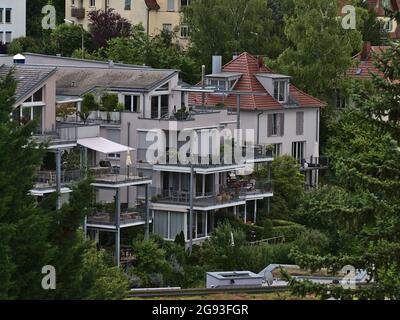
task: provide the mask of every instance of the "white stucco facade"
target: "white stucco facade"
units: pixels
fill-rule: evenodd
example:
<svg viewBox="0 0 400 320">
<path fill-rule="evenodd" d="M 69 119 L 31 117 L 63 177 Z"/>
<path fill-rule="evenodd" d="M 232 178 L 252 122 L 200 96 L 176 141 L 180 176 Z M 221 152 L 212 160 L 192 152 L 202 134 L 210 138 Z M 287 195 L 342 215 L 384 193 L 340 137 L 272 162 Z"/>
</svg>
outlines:
<svg viewBox="0 0 400 320">
<path fill-rule="evenodd" d="M 319 137 L 320 115 L 320 108 L 286 108 L 286 109 L 266 111 L 262 112 L 256 111 L 241 111 L 241 129 L 255 129 L 255 137 L 259 139 L 258 144 L 281 144 L 280 155 L 286 154 L 293 156 L 292 151 L 293 143 L 300 142 L 304 142 L 304 159 L 308 159 L 311 157 L 319 157 Z M 268 116 L 273 114 L 284 114 L 284 127 L 282 135 L 270 136 L 268 134 Z M 297 116 L 297 112 L 303 112 L 303 134 L 297 134 L 296 130 Z"/>
<path fill-rule="evenodd" d="M 14 39 L 20 37 L 24 37 L 26 34 L 26 0 L 0 0 L 0 43 L 5 44 L 10 43 Z"/>
</svg>

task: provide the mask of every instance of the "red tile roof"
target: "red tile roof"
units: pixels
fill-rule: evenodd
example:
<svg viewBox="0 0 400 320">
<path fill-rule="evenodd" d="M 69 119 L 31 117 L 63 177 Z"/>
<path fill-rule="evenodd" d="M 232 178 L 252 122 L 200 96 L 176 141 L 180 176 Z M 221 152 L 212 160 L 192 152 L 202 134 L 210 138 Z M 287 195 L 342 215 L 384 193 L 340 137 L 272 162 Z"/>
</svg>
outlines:
<svg viewBox="0 0 400 320">
<path fill-rule="evenodd" d="M 243 74 L 233 89 L 235 91 L 250 92 L 262 94 L 263 95 L 242 95 L 240 99 L 242 109 L 255 110 L 282 109 L 283 105 L 273 98 L 257 79 L 256 74 L 260 74 L 264 73 L 269 74 L 273 73 L 272 70 L 260 63 L 258 59 L 245 51 L 235 59 L 224 65 L 221 72 L 231 72 Z M 290 94 L 293 100 L 297 103 L 298 107 L 323 107 L 327 104 L 307 94 L 290 84 Z M 205 105 L 212 106 L 221 103 L 229 107 L 236 107 L 237 103 L 237 96 L 233 94 L 227 96 L 212 94 L 205 94 Z M 191 93 L 189 96 L 189 103 L 193 105 L 202 105 L 202 93 Z"/>
<path fill-rule="evenodd" d="M 356 65 L 348 70 L 347 74 L 351 77 L 355 79 L 367 80 L 372 78 L 371 73 L 377 74 L 383 77 L 383 73 L 375 66 L 374 60 L 373 53 L 378 55 L 385 51 L 390 47 L 387 46 L 371 46 L 368 52 L 360 52 L 352 58 Z M 363 54 L 365 56 L 363 59 Z"/>
</svg>

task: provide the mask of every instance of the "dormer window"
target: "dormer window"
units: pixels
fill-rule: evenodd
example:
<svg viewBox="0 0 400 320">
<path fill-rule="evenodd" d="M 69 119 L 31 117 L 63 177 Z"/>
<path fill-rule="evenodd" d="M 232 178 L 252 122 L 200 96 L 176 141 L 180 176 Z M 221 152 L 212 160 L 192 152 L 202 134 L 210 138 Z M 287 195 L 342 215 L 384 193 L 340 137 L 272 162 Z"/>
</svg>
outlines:
<svg viewBox="0 0 400 320">
<path fill-rule="evenodd" d="M 281 103 L 285 103 L 287 101 L 288 91 L 288 81 L 286 80 L 275 80 L 274 83 L 274 97 L 277 101 Z"/>
<path fill-rule="evenodd" d="M 209 79 L 209 86 L 213 87 L 214 88 L 218 91 L 224 91 L 228 90 L 228 81 L 223 79 Z"/>
</svg>

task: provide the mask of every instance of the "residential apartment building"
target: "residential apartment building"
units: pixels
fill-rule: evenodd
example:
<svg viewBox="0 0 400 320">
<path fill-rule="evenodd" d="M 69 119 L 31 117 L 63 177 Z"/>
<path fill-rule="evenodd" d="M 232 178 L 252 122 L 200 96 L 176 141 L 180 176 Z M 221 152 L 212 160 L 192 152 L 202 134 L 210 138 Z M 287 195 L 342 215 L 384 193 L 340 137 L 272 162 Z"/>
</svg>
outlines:
<svg viewBox="0 0 400 320">
<path fill-rule="evenodd" d="M 189 153 L 192 159 L 203 160 L 186 163 L 172 156 L 186 143 L 172 138 L 184 133 L 198 133 L 200 147 L 203 140 L 202 133 L 213 130 L 233 129 L 237 127 L 237 115 L 225 109 L 215 108 L 203 108 L 189 104 L 189 93 L 200 88 L 186 88 L 181 86 L 178 71 L 41 55 L 37 54 L 28 54 L 11 57 L 0 57 L 0 69 L 0 76 L 5 75 L 14 64 L 17 79 L 23 79 L 18 86 L 14 120 L 23 123 L 39 118 L 39 125 L 33 136 L 38 141 L 50 141 L 47 158 L 38 170 L 37 182 L 30 192 L 39 199 L 55 191 L 59 194 L 57 206 L 61 207 L 68 198 L 72 184 L 91 174 L 94 179 L 92 186 L 96 190 L 93 202 L 93 214 L 86 218 L 84 228 L 89 236 L 101 244 L 100 232 L 114 233 L 116 262 L 122 264 L 121 233 L 124 228 L 144 227 L 146 236 L 152 231 L 168 240 L 174 240 L 182 231 L 188 244 L 200 242 L 208 238 L 214 228 L 217 215 L 226 209 L 247 222 L 257 220 L 257 201 L 273 197 L 270 178 L 260 179 L 243 175 L 243 171 L 255 163 L 269 163 L 273 160 L 272 153 L 260 148 L 253 158 L 246 158 L 241 162 L 228 162 L 220 153 L 220 139 L 214 147 L 205 151 L 206 157 L 196 149 L 197 141 L 191 142 Z M 90 93 L 98 103 L 106 95 L 117 96 L 119 111 L 94 109 L 85 117 L 81 117 L 85 111 L 83 100 Z M 155 132 L 166 137 L 162 154 L 152 146 L 156 140 L 150 138 Z M 209 154 L 218 155 L 219 163 L 203 162 L 204 158 L 210 158 Z M 157 154 L 156 161 L 149 158 L 149 153 Z"/>
<path fill-rule="evenodd" d="M 163 30 L 175 32 L 179 41 L 182 45 L 187 45 L 189 36 L 189 30 L 187 26 L 181 24 L 181 9 L 190 4 L 190 0 L 66 0 L 66 19 L 73 21 L 87 29 L 90 24 L 87 15 L 90 11 L 111 8 L 133 24 L 142 24 L 148 34 L 152 36 L 159 34 Z"/>
<path fill-rule="evenodd" d="M 320 109 L 327 104 L 303 92 L 290 83 L 291 77 L 287 75 L 277 74 L 264 65 L 264 57 L 256 57 L 244 52 L 222 67 L 220 57 L 213 57 L 213 72 L 205 77 L 205 88 L 216 89 L 216 92 L 207 94 L 191 93 L 189 99 L 190 103 L 195 105 L 204 104 L 208 106 L 219 106 L 240 110 L 240 128 L 245 129 L 254 129 L 257 144 L 268 145 L 273 150 L 274 156 L 286 154 L 290 155 L 297 159 L 305 173 L 305 180 L 306 186 L 316 186 L 318 182 L 317 170 L 327 166 L 327 160 L 320 157 L 319 148 Z"/>
<path fill-rule="evenodd" d="M 20 37 L 24 37 L 26 33 L 26 0 L 0 0 L 0 53 L 5 51 L 5 45 L 9 44 L 13 39 Z"/>
</svg>

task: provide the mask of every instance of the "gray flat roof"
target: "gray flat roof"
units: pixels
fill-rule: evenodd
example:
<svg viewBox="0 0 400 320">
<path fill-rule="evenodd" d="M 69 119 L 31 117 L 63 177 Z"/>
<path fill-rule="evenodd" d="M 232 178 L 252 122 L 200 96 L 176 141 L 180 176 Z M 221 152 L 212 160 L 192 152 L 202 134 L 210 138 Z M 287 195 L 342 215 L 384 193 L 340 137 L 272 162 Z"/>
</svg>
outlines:
<svg viewBox="0 0 400 320">
<path fill-rule="evenodd" d="M 233 72 L 219 72 L 221 73 L 216 73 L 207 75 L 206 77 L 211 78 L 231 78 L 240 77 L 244 74 L 243 73 Z"/>
</svg>

